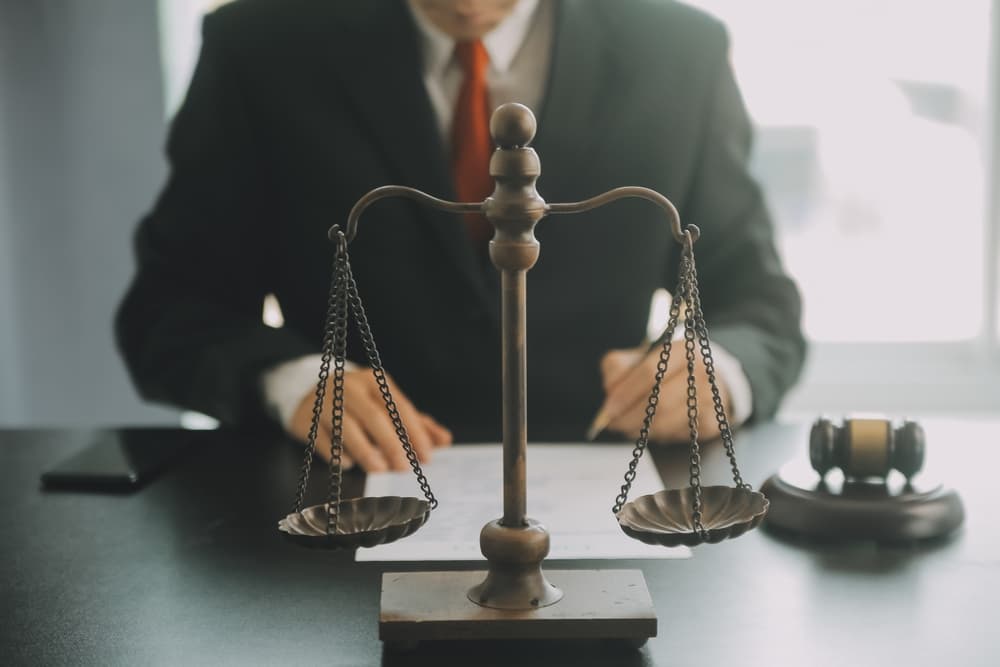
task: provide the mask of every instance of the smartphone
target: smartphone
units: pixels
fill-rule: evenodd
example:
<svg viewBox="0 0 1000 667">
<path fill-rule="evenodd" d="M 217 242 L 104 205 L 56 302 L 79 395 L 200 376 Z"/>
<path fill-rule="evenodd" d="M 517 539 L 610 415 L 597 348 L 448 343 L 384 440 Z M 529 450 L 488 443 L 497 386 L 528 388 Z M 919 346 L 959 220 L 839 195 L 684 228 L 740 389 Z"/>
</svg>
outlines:
<svg viewBox="0 0 1000 667">
<path fill-rule="evenodd" d="M 93 439 L 82 449 L 43 473 L 40 480 L 46 489 L 119 492 L 137 489 L 158 474 L 186 448 L 189 438 L 184 437 L 184 432 L 176 429 L 118 429 L 98 431 Z"/>
</svg>

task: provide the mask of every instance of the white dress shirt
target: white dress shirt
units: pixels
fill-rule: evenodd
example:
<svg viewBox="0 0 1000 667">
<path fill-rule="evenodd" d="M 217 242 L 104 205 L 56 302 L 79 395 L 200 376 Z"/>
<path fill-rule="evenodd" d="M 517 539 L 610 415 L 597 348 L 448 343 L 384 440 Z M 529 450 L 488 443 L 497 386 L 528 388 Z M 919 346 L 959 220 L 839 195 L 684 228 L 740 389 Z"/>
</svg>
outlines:
<svg viewBox="0 0 1000 667">
<path fill-rule="evenodd" d="M 486 77 L 492 107 L 515 101 L 534 109 L 539 108 L 544 96 L 554 40 L 554 2 L 550 0 L 520 0 L 509 15 L 481 40 L 491 60 Z M 455 40 L 439 30 L 423 16 L 413 0 L 409 0 L 408 4 L 418 31 L 423 62 L 423 79 L 443 140 L 449 141 L 452 118 L 464 75 L 454 53 Z M 288 428 L 294 413 L 304 398 L 315 391 L 321 357 L 317 353 L 278 365 L 264 374 L 261 381 L 265 401 L 284 427 Z M 752 396 L 749 383 L 738 360 L 717 344 L 712 345 L 716 370 L 728 389 L 731 401 L 730 420 L 734 426 L 746 420 L 752 411 Z M 596 193 L 580 193 L 582 198 Z"/>
</svg>

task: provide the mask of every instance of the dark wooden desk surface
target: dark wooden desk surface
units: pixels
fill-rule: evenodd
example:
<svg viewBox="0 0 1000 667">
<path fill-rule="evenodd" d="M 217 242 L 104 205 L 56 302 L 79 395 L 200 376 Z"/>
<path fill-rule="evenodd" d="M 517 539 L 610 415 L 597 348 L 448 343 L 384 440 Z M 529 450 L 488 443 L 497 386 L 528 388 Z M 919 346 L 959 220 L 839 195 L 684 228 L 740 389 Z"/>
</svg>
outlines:
<svg viewBox="0 0 1000 667">
<path fill-rule="evenodd" d="M 784 541 L 760 529 L 731 542 L 697 548 L 692 560 L 614 562 L 613 566 L 643 568 L 659 615 L 659 635 L 638 653 L 605 644 L 515 643 L 424 645 L 408 656 L 384 655 L 377 634 L 379 565 L 354 563 L 350 555 L 298 549 L 279 538 L 275 521 L 289 509 L 300 458 L 291 448 L 228 432 L 176 432 L 170 437 L 192 440 L 190 450 L 163 475 L 133 495 L 42 492 L 38 474 L 87 442 L 93 434 L 83 431 L 0 431 L 0 573 L 0 663 L 42 665 L 322 664 L 359 666 L 385 664 L 484 665 L 932 665 L 939 667 L 1000 664 L 1000 529 L 992 513 L 1000 504 L 1000 422 L 925 421 L 930 445 L 929 467 L 961 491 L 967 512 L 965 528 L 952 539 L 937 544 L 886 548 L 869 544 L 826 546 Z M 747 479 L 757 485 L 784 460 L 803 451 L 807 426 L 766 425 L 741 434 L 737 445 Z M 656 460 L 670 485 L 683 483 L 683 453 L 660 449 Z M 718 447 L 707 453 L 708 483 L 724 482 L 727 470 Z M 617 471 L 605 491 L 611 499 L 619 482 Z"/>
</svg>

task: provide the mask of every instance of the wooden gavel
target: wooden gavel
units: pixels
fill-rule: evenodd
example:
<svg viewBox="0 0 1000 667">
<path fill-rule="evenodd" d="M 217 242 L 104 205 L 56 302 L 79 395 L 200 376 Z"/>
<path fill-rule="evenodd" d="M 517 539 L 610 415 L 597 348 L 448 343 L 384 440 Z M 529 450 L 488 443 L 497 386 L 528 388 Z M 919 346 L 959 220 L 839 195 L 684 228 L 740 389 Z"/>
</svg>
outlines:
<svg viewBox="0 0 1000 667">
<path fill-rule="evenodd" d="M 845 418 L 842 424 L 835 424 L 829 419 L 820 417 L 813 425 L 810 434 L 810 461 L 813 468 L 823 477 L 832 468 L 841 468 L 846 478 L 886 477 L 895 468 L 909 480 L 922 468 L 925 454 L 925 435 L 921 426 L 915 422 L 907 420 L 895 427 L 890 420 L 882 418 Z"/>
</svg>

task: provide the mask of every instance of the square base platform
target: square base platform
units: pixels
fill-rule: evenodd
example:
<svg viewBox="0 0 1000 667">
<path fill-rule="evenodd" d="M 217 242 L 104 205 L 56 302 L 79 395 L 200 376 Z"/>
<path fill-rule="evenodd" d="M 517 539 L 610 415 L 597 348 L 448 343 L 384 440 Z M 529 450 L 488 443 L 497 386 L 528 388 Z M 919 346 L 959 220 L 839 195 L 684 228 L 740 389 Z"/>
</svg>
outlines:
<svg viewBox="0 0 1000 667">
<path fill-rule="evenodd" d="M 391 642 L 410 642 L 426 640 L 515 639 L 608 639 L 644 640 L 657 634 L 657 618 L 642 572 L 638 570 L 545 570 L 546 579 L 564 592 L 562 600 L 548 607 L 522 611 L 508 611 L 479 606 L 467 598 L 467 590 L 486 579 L 486 571 L 390 572 L 382 574 L 382 585 L 379 639 Z"/>
</svg>

